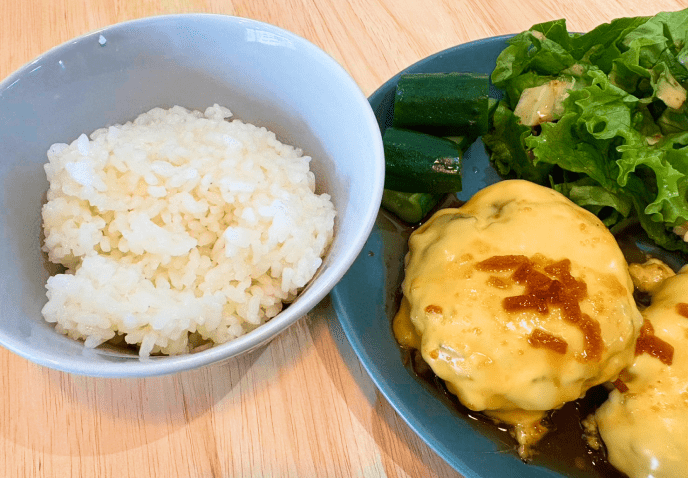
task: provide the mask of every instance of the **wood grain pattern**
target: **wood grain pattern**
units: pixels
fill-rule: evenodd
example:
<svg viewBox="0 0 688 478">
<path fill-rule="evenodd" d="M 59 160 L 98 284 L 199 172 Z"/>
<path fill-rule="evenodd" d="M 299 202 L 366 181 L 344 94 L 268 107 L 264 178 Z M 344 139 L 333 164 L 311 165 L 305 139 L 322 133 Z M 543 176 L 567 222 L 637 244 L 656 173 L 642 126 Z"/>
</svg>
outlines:
<svg viewBox="0 0 688 478">
<path fill-rule="evenodd" d="M 113 380 L 78 377 L 42 368 L 0 348 L 0 476 L 10 478 L 142 477 L 351 477 L 456 477 L 460 476 L 418 439 L 374 388 L 339 329 L 327 298 L 312 313 L 267 346 L 247 356 L 178 375 L 146 379 Z M 688 0 L 519 0 L 275 0 L 0 0 L 0 79 L 43 52 L 74 37 L 114 23 L 157 14 L 203 12 L 243 16 L 269 22 L 299 34 L 323 48 L 348 70 L 367 96 L 402 68 L 428 55 L 457 44 L 489 36 L 518 32 L 537 22 L 566 17 L 571 30 L 584 31 L 618 16 L 645 15 L 688 7 Z"/>
</svg>

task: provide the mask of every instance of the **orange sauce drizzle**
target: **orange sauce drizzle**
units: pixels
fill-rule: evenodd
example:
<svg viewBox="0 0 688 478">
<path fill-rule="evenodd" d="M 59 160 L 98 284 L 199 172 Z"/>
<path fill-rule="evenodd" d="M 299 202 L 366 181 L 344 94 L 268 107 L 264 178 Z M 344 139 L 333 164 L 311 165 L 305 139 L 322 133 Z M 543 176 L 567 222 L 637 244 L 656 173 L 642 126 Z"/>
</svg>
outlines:
<svg viewBox="0 0 688 478">
<path fill-rule="evenodd" d="M 425 307 L 425 312 L 431 314 L 442 314 L 442 309 L 440 306 L 434 305 L 429 305 Z"/>
<path fill-rule="evenodd" d="M 513 271 L 509 280 L 526 287 L 523 294 L 504 298 L 502 305 L 507 312 L 516 312 L 526 310 L 532 310 L 543 315 L 548 314 L 551 306 L 559 307 L 565 321 L 579 328 L 584 336 L 584 349 L 581 355 L 582 361 L 598 360 L 604 348 L 599 322 L 581 312 L 580 301 L 587 296 L 587 286 L 584 281 L 574 278 L 570 272 L 570 260 L 566 259 L 547 265 L 540 271 L 537 263 L 528 257 L 521 255 L 502 255 L 489 258 L 475 265 L 478 270 L 489 272 L 502 272 Z"/>
<path fill-rule="evenodd" d="M 567 342 L 562 338 L 556 336 L 541 329 L 535 329 L 528 338 L 528 343 L 535 348 L 546 348 L 558 354 L 565 354 L 568 346 Z"/>
<path fill-rule="evenodd" d="M 619 378 L 612 382 L 614 386 L 619 392 L 624 393 L 628 391 L 629 389 L 627 385 Z"/>
<path fill-rule="evenodd" d="M 684 317 L 688 318 L 688 303 L 679 303 L 677 304 L 676 305 L 676 310 L 678 314 Z"/>
<path fill-rule="evenodd" d="M 645 319 L 641 328 L 639 337 L 636 342 L 635 355 L 637 356 L 646 353 L 658 359 L 663 363 L 670 366 L 673 362 L 674 346 L 654 335 L 654 329 L 651 323 Z"/>
</svg>

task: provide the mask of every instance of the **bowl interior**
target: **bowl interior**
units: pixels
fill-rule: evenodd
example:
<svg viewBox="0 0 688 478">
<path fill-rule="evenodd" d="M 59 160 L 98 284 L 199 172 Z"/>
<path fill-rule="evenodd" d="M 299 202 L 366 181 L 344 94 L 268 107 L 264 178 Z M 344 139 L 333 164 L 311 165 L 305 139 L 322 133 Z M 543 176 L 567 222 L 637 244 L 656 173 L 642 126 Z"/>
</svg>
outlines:
<svg viewBox="0 0 688 478">
<path fill-rule="evenodd" d="M 256 348 L 304 314 L 324 296 L 351 265 L 372 227 L 382 191 L 384 161 L 379 130 L 370 106 L 355 83 L 336 62 L 308 41 L 271 25 L 245 19 L 216 15 L 173 15 L 123 23 L 81 37 L 49 51 L 0 83 L 0 234 L 3 240 L 0 246 L 0 344 L 36 362 L 75 373 L 116 376 L 167 373 L 216 361 Z M 317 191 L 330 194 L 337 210 L 335 239 L 317 277 L 292 305 L 276 318 L 246 336 L 194 355 L 145 359 L 106 349 L 87 350 L 81 343 L 58 334 L 42 318 L 41 309 L 45 303 L 45 282 L 52 271 L 41 248 L 41 209 L 48 186 L 43 167 L 50 144 L 70 141 L 97 128 L 127 121 L 156 106 L 169 107 L 176 105 L 202 110 L 215 103 L 229 107 L 239 119 L 272 129 L 282 141 L 296 146 L 312 157 L 311 168 L 316 175 Z"/>
</svg>

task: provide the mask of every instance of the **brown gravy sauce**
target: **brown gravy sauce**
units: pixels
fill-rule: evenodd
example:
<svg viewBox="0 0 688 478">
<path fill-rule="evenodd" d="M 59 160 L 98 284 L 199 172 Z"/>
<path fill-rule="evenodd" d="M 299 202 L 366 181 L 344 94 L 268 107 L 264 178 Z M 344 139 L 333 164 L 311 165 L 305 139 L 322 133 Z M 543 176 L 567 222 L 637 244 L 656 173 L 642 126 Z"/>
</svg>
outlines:
<svg viewBox="0 0 688 478">
<path fill-rule="evenodd" d="M 677 304 L 676 305 L 676 312 L 680 315 L 684 317 L 688 318 L 688 303 L 679 303 Z"/>
<path fill-rule="evenodd" d="M 588 446 L 584 437 L 585 432 L 582 421 L 596 410 L 607 398 L 609 391 L 603 384 L 590 389 L 583 398 L 565 404 L 561 409 L 550 412 L 547 421 L 549 431 L 539 442 L 536 448 L 537 454 L 529 463 L 549 469 L 571 478 L 628 478 L 619 471 L 608 463 L 604 446 L 599 450 L 594 450 Z M 511 451 L 516 458 L 517 443 L 506 428 L 498 425 L 480 413 L 469 410 L 459 402 L 458 398 L 447 390 L 443 382 L 436 376 L 417 350 L 401 348 L 402 360 L 409 372 L 455 413 L 472 425 L 479 433 L 490 438 L 502 449 Z M 667 252 L 654 246 L 638 225 L 631 225 L 615 235 L 628 262 L 644 262 L 648 255 L 658 258 L 676 270 L 688 262 L 688 257 L 680 253 Z M 487 280 L 494 286 L 500 288 L 510 288 L 509 281 L 496 275 Z M 493 266 L 511 264 L 504 272 L 522 264 L 522 259 L 499 259 Z M 640 307 L 649 305 L 649 295 L 636 292 L 636 299 Z M 434 209 L 461 206 L 455 199 L 450 198 Z M 623 376 L 612 384 L 623 393 L 627 388 L 623 382 Z M 688 304 L 682 304 L 686 307 L 676 311 L 688 318 Z M 401 290 L 396 293 L 396 311 L 401 299 Z M 413 228 L 409 227 L 406 232 L 410 233 Z"/>
<path fill-rule="evenodd" d="M 646 320 L 645 319 L 636 343 L 635 354 L 637 356 L 646 353 L 658 359 L 666 365 L 671 365 L 673 361 L 674 347 L 667 342 L 654 335 L 654 329 L 650 321 Z"/>
<path fill-rule="evenodd" d="M 584 398 L 565 404 L 561 409 L 551 412 L 545 421 L 549 430 L 536 446 L 536 454 L 529 464 L 533 466 L 539 466 L 556 471 L 567 477 L 574 478 L 628 478 L 607 462 L 605 449 L 595 450 L 588 447 L 584 438 L 585 430 L 580 422 L 593 412 L 607 399 L 608 391 L 603 385 L 591 388 Z M 483 414 L 468 409 L 460 403 L 457 397 L 449 392 L 443 382 L 434 374 L 429 366 L 422 358 L 420 352 L 414 349 L 402 349 L 402 357 L 408 370 L 455 414 L 464 419 L 479 433 L 493 440 L 500 450 L 512 451 L 514 457 L 519 458 L 516 451 L 518 444 L 505 427 L 496 424 Z"/>
<path fill-rule="evenodd" d="M 566 353 L 568 347 L 568 343 L 563 338 L 556 336 L 538 328 L 533 331 L 528 338 L 528 343 L 535 348 L 545 348 L 562 355 Z"/>
<path fill-rule="evenodd" d="M 487 284 L 494 284 L 496 278 L 507 284 L 511 282 L 526 286 L 523 294 L 507 297 L 503 301 L 502 306 L 506 312 L 517 312 L 525 310 L 531 310 L 543 315 L 549 313 L 550 307 L 559 307 L 564 320 L 580 329 L 584 337 L 584 350 L 577 359 L 582 362 L 598 360 L 604 349 L 600 324 L 588 315 L 581 312 L 580 301 L 587 296 L 587 286 L 584 281 L 574 278 L 570 272 L 571 263 L 569 259 L 564 259 L 557 262 L 546 263 L 547 258 L 530 258 L 520 255 L 503 255 L 491 257 L 477 264 L 476 269 L 483 271 L 496 273 L 512 272 L 508 277 L 490 277 Z M 554 336 L 536 328 L 529 338 L 530 345 L 536 347 L 545 347 L 562 354 L 566 352 L 567 344 L 563 339 Z"/>
</svg>

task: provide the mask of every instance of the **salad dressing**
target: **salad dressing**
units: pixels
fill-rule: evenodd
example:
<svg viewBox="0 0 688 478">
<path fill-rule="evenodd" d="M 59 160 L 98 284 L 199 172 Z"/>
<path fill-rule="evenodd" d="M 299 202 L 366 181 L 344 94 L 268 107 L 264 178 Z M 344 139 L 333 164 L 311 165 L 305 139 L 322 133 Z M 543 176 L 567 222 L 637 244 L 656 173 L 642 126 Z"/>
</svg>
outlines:
<svg viewBox="0 0 688 478">
<path fill-rule="evenodd" d="M 528 126 L 535 126 L 545 122 L 550 122 L 561 117 L 564 112 L 563 102 L 568 96 L 568 92 L 574 85 L 573 79 L 556 79 L 539 86 L 528 88 L 524 90 L 514 111 L 514 115 L 518 117 L 521 124 Z"/>
<path fill-rule="evenodd" d="M 657 85 L 656 96 L 660 99 L 670 108 L 677 110 L 682 107 L 686 100 L 686 90 L 672 77 L 667 77 L 664 81 L 660 81 Z"/>
</svg>

